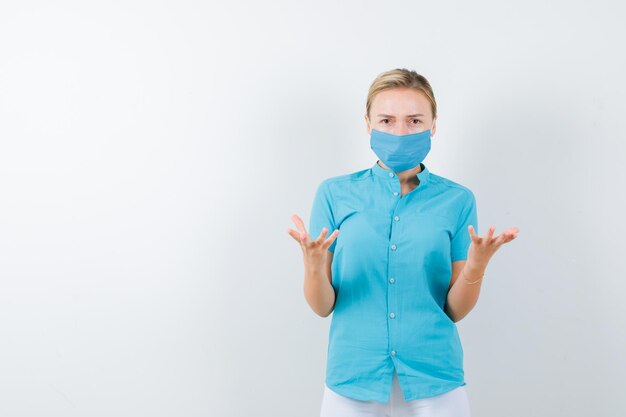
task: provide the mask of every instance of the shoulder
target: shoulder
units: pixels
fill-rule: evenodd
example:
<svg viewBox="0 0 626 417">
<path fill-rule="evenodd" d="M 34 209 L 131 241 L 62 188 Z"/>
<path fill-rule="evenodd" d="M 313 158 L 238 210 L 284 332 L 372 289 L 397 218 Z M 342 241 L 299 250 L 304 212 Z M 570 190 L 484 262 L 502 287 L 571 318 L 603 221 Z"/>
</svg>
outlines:
<svg viewBox="0 0 626 417">
<path fill-rule="evenodd" d="M 456 193 L 468 195 L 473 195 L 474 193 L 466 186 L 458 182 L 454 181 L 450 179 L 437 174 L 433 174 L 431 171 L 429 179 L 432 184 L 440 188 L 449 190 L 450 191 Z"/>
<path fill-rule="evenodd" d="M 344 174 L 328 177 L 324 179 L 320 182 L 319 187 L 328 189 L 329 191 L 338 190 L 345 187 L 350 185 L 355 182 L 359 182 L 364 180 L 368 178 L 372 175 L 370 167 L 368 168 Z"/>
<path fill-rule="evenodd" d="M 430 172 L 429 180 L 434 184 L 441 187 L 451 189 L 459 192 L 466 193 L 472 193 L 472 191 L 466 186 L 460 183 L 446 177 Z"/>
<path fill-rule="evenodd" d="M 473 203 L 475 200 L 475 196 L 473 192 L 469 187 L 449 178 L 430 172 L 429 180 L 431 185 L 438 191 L 436 192 L 444 193 L 449 197 L 461 203 Z"/>
</svg>

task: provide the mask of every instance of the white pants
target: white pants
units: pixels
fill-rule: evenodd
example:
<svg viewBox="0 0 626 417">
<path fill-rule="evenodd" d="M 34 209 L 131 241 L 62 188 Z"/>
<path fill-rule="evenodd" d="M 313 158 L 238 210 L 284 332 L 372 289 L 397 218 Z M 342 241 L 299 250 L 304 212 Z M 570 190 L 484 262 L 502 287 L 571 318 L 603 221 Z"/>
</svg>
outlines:
<svg viewBox="0 0 626 417">
<path fill-rule="evenodd" d="M 452 417 L 470 417 L 469 401 L 466 390 L 466 386 L 460 386 L 443 394 L 432 397 L 406 401 L 401 390 L 396 372 L 394 371 L 391 394 L 389 400 L 386 404 L 373 401 L 365 401 L 348 398 L 337 393 L 325 386 L 320 417 Z"/>
</svg>

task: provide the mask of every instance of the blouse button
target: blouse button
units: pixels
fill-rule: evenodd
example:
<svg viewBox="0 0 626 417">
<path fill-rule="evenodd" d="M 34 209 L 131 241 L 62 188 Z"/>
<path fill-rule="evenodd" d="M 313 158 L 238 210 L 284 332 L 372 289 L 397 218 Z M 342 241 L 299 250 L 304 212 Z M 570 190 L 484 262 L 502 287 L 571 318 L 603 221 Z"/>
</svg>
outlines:
<svg viewBox="0 0 626 417">
<path fill-rule="evenodd" d="M 392 276 L 389 280 L 389 282 L 393 284 L 395 281 L 395 280 Z"/>
<path fill-rule="evenodd" d="M 390 176 L 388 177 L 393 177 L 394 175 L 394 174 L 390 172 L 388 175 Z"/>
<path fill-rule="evenodd" d="M 393 319 L 394 317 L 395 319 L 395 315 L 393 312 L 389 314 L 389 317 Z"/>
<path fill-rule="evenodd" d="M 396 191 L 394 191 L 393 194 L 395 196 L 397 196 L 399 193 Z"/>
<path fill-rule="evenodd" d="M 399 219 L 399 216 L 395 216 L 394 219 L 396 221 L 400 220 Z"/>
<path fill-rule="evenodd" d="M 396 245 L 394 243 L 392 246 L 391 244 L 391 249 L 394 250 L 396 249 Z"/>
<path fill-rule="evenodd" d="M 396 355 L 396 351 L 394 350 L 393 350 L 390 352 L 391 356 L 395 356 Z"/>
</svg>

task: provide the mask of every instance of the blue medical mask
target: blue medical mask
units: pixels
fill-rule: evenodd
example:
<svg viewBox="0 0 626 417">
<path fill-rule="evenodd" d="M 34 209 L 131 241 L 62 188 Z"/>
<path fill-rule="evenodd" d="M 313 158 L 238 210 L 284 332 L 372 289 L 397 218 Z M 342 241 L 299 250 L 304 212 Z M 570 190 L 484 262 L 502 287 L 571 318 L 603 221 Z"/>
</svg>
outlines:
<svg viewBox="0 0 626 417">
<path fill-rule="evenodd" d="M 404 171 L 417 166 L 422 162 L 430 150 L 431 146 L 430 129 L 418 133 L 402 135 L 396 135 L 372 129 L 370 143 L 372 149 L 384 164 L 396 172 Z"/>
</svg>

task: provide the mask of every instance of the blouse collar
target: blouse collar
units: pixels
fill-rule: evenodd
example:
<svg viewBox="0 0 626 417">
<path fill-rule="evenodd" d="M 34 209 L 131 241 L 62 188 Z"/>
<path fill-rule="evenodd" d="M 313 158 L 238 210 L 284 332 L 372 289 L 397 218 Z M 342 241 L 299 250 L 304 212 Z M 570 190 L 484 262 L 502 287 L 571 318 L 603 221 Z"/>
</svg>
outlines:
<svg viewBox="0 0 626 417">
<path fill-rule="evenodd" d="M 386 169 L 379 165 L 377 160 L 371 168 L 374 174 L 378 175 L 379 177 L 384 178 L 391 180 L 392 179 L 397 178 L 397 173 L 390 169 Z M 422 163 L 420 163 L 421 167 L 421 171 L 418 173 L 416 175 L 419 180 L 419 183 L 422 184 L 428 181 L 430 174 L 430 172 L 426 166 Z"/>
</svg>

